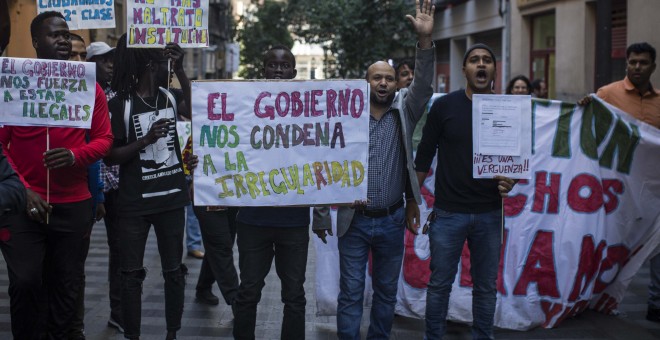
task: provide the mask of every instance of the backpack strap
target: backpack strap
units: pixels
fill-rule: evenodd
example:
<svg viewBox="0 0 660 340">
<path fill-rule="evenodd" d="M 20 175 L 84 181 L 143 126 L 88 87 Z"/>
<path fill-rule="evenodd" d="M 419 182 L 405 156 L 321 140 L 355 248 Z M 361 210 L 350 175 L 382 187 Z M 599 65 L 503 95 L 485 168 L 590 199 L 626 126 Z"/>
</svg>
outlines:
<svg viewBox="0 0 660 340">
<path fill-rule="evenodd" d="M 175 118 L 178 116 L 178 106 L 175 98 L 172 93 L 168 90 L 162 87 L 159 87 L 160 92 L 166 95 L 170 103 L 171 101 L 174 112 Z"/>
<path fill-rule="evenodd" d="M 129 127 L 130 129 L 129 121 L 131 112 L 132 104 L 132 96 L 130 96 L 125 100 L 124 111 L 124 116 L 125 132 L 126 142 L 128 142 L 129 136 Z M 167 97 L 168 101 L 172 103 L 172 105 L 174 112 L 175 118 L 177 117 L 177 113 L 178 109 L 176 100 L 172 93 L 163 87 L 159 87 L 159 90 Z"/>
<path fill-rule="evenodd" d="M 130 96 L 125 100 L 124 111 L 124 115 L 125 133 L 126 143 L 128 143 L 129 135 L 129 127 L 130 129 L 129 121 L 132 105 L 132 96 Z"/>
</svg>

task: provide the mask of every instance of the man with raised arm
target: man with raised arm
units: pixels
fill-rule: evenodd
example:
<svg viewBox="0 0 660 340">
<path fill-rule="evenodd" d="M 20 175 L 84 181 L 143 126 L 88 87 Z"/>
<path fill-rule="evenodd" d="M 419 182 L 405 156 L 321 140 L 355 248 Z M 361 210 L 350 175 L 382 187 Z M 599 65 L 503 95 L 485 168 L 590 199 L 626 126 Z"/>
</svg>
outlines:
<svg viewBox="0 0 660 340">
<path fill-rule="evenodd" d="M 431 36 L 433 28 L 435 7 L 430 0 L 424 0 L 423 4 L 416 0 L 416 17 L 407 16 L 416 31 L 418 39 L 414 77 L 410 87 L 402 89 L 396 94 L 396 77 L 394 68 L 384 61 L 375 62 L 368 68 L 366 78 L 370 85 L 369 158 L 367 201 L 350 207 L 340 207 L 337 215 L 338 243 L 340 258 L 340 289 L 337 312 L 337 330 L 339 339 L 359 339 L 363 306 L 366 269 L 370 251 L 372 256 L 372 285 L 374 289 L 368 338 L 387 339 L 390 335 L 394 314 L 398 281 L 404 250 L 404 235 L 406 226 L 415 233 L 415 223 L 419 216 L 418 204 L 422 203 L 413 166 L 412 133 L 422 115 L 426 104 L 432 95 L 433 64 L 435 51 Z M 315 208 L 314 217 L 314 230 L 324 240 L 330 227 L 329 208 Z M 407 204 L 404 211 L 404 190 Z"/>
</svg>

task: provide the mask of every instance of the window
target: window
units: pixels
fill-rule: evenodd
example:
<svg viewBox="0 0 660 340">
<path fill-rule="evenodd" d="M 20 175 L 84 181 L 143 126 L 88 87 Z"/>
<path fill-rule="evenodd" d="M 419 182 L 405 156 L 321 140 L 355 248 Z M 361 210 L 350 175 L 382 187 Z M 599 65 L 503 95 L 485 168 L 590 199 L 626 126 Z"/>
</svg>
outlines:
<svg viewBox="0 0 660 340">
<path fill-rule="evenodd" d="M 548 98 L 555 98 L 555 13 L 537 16 L 532 18 L 531 61 L 530 69 L 531 80 L 540 79 L 544 79 L 548 90 Z"/>
</svg>

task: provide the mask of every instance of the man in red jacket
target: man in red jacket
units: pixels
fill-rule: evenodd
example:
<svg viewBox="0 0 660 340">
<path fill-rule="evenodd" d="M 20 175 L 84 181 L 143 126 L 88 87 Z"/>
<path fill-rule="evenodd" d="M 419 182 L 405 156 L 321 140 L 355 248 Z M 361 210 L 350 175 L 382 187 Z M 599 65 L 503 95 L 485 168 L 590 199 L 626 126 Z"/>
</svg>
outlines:
<svg viewBox="0 0 660 340">
<path fill-rule="evenodd" d="M 7 158 L 27 189 L 26 211 L 10 220 L 9 236 L 2 239 L 0 246 L 7 265 L 10 282 L 9 289 L 12 332 L 15 339 L 33 339 L 42 336 L 45 331 L 49 339 L 64 339 L 75 310 L 75 302 L 80 286 L 79 278 L 84 268 L 81 260 L 84 235 L 92 218 L 92 202 L 87 183 L 87 166 L 105 156 L 111 145 L 112 139 L 106 99 L 103 90 L 96 83 L 96 94 L 91 129 L 34 127 L 26 126 L 5 126 L 0 129 L 0 143 L 7 147 Z M 71 45 L 69 29 L 62 15 L 57 12 L 45 12 L 36 16 L 31 25 L 32 43 L 39 59 L 68 60 Z M 47 324 L 47 329 L 40 328 L 40 322 Z M 47 151 L 47 133 L 50 140 L 50 147 Z M 42 306 L 47 307 L 45 311 L 40 310 Z M 47 322 L 40 319 L 45 315 Z"/>
</svg>

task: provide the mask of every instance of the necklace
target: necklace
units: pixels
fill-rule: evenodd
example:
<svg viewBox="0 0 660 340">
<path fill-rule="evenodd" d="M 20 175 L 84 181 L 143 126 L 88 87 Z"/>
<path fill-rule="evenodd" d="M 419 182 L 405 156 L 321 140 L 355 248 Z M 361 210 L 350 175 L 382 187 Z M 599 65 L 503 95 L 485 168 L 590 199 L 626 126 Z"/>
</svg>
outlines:
<svg viewBox="0 0 660 340">
<path fill-rule="evenodd" d="M 151 105 L 146 102 L 141 96 L 136 94 L 136 95 L 144 104 L 152 109 L 157 110 L 157 106 L 159 97 L 159 91 L 158 90 L 155 102 L 155 105 Z"/>
</svg>

